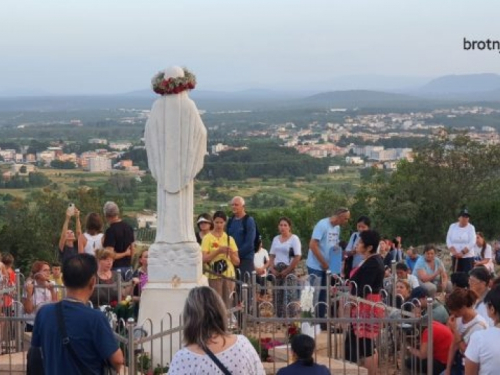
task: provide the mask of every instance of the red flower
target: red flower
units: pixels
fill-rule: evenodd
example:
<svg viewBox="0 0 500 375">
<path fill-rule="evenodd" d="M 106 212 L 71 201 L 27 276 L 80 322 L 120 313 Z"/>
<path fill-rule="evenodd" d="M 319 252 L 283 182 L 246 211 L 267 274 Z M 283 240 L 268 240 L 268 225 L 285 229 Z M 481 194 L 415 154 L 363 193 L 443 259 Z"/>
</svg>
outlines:
<svg viewBox="0 0 500 375">
<path fill-rule="evenodd" d="M 110 304 L 111 307 L 114 308 L 117 306 L 118 302 L 119 301 L 113 300 L 115 301 L 111 301 Z"/>
</svg>

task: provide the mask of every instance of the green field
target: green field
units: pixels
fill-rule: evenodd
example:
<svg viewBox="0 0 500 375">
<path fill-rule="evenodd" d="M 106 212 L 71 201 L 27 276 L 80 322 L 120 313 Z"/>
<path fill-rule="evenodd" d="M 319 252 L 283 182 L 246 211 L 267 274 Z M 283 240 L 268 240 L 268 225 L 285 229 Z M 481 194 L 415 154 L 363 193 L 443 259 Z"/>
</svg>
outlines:
<svg viewBox="0 0 500 375">
<path fill-rule="evenodd" d="M 261 203 L 251 207 L 252 211 L 276 207 L 284 207 L 307 201 L 313 192 L 327 188 L 337 191 L 347 191 L 351 193 L 359 186 L 360 181 L 358 168 L 344 168 L 343 170 L 334 174 L 328 174 L 303 178 L 253 178 L 242 181 L 236 181 L 222 180 L 217 182 L 196 180 L 195 185 L 195 212 L 211 211 L 226 207 L 233 196 L 240 195 L 247 199 L 260 199 Z M 80 170 L 39 169 L 38 171 L 44 173 L 52 182 L 51 188 L 61 193 L 84 187 L 96 188 L 105 185 L 111 177 L 118 175 L 128 179 L 134 179 L 134 175 L 127 172 L 117 171 L 102 173 L 91 173 Z M 149 195 L 154 204 L 156 197 L 156 186 L 149 184 L 136 182 L 133 204 L 126 204 L 124 208 L 128 215 L 141 211 L 146 208 L 145 201 Z M 9 194 L 22 198 L 35 189 L 0 189 L 0 194 Z M 273 202 L 279 200 L 279 205 L 265 204 L 267 200 Z"/>
</svg>

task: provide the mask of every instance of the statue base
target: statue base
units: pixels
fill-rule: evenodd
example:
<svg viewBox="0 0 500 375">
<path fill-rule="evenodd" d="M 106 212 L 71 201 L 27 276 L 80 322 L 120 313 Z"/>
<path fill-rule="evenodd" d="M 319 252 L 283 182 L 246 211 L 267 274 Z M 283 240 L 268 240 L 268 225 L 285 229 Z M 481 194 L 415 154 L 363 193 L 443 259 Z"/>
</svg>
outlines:
<svg viewBox="0 0 500 375">
<path fill-rule="evenodd" d="M 149 247 L 148 272 L 148 278 L 149 282 L 158 283 L 188 283 L 197 284 L 202 273 L 202 256 L 201 249 L 197 242 L 193 241 L 187 241 L 178 243 L 156 242 Z"/>
<path fill-rule="evenodd" d="M 161 335 L 164 332 L 180 327 L 182 323 L 182 316 L 184 305 L 190 290 L 195 287 L 203 285 L 208 286 L 208 279 L 202 275 L 197 283 L 161 283 L 149 282 L 142 292 L 137 327 L 142 328 L 141 333 L 146 336 L 146 342 L 142 345 L 139 345 L 137 349 L 144 349 L 144 352 L 150 355 L 153 368 L 160 364 L 164 366 L 171 363 L 173 357 L 178 350 L 183 347 L 183 334 L 182 330 L 172 333 Z M 151 341 L 147 339 L 153 335 L 159 335 L 159 337 Z"/>
</svg>

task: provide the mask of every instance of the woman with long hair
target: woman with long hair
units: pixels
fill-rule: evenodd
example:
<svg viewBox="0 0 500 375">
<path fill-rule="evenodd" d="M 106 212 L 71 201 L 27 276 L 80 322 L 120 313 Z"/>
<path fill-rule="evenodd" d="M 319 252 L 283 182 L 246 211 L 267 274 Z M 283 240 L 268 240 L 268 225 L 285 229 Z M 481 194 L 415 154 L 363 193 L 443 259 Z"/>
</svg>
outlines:
<svg viewBox="0 0 500 375">
<path fill-rule="evenodd" d="M 262 363 L 256 351 L 247 338 L 242 335 L 235 335 L 228 332 L 228 312 L 219 294 L 209 287 L 197 287 L 190 290 L 185 303 L 183 313 L 183 335 L 184 347 L 175 354 L 170 366 L 169 373 L 176 374 L 214 374 L 227 373 L 235 375 L 264 375 L 265 373 Z"/>
<path fill-rule="evenodd" d="M 104 240 L 102 231 L 103 229 L 103 223 L 102 219 L 100 215 L 94 212 L 87 214 L 85 222 L 85 232 L 79 236 L 78 241 L 78 253 L 86 253 L 95 256 L 96 251 L 103 248 L 103 240 Z"/>
<path fill-rule="evenodd" d="M 149 253 L 148 248 L 144 248 L 139 254 L 138 259 L 138 267 L 133 274 L 131 282 L 133 287 L 132 294 L 132 299 L 134 302 L 134 316 L 137 322 L 137 316 L 138 318 L 140 300 L 143 288 L 145 287 L 148 281 L 148 261 Z"/>
<path fill-rule="evenodd" d="M 479 266 L 483 266 L 487 269 L 492 273 L 494 273 L 493 255 L 491 246 L 486 241 L 482 232 L 476 232 L 476 244 L 474 248 L 475 259 L 474 266 L 475 267 Z"/>
<path fill-rule="evenodd" d="M 383 289 L 384 270 L 384 266 L 382 258 L 377 252 L 380 241 L 380 236 L 377 231 L 369 230 L 361 232 L 356 250 L 358 254 L 362 255 L 363 259 L 362 263 L 350 273 L 351 295 L 365 299 L 373 303 L 381 303 L 382 299 L 379 292 Z M 352 362 L 362 361 L 364 367 L 368 368 L 368 374 L 372 375 L 376 374 L 378 362 L 378 355 L 374 346 L 375 340 L 380 332 L 380 325 L 373 323 L 368 324 L 356 322 L 350 325 L 345 344 L 345 355 L 346 359 Z M 383 317 L 384 313 L 384 309 L 360 302 L 357 306 L 352 308 L 351 313 L 351 317 L 356 320 L 361 319 Z"/>
<path fill-rule="evenodd" d="M 270 251 L 270 263 L 269 267 L 270 273 L 274 276 L 276 286 L 287 286 L 289 289 L 278 289 L 275 294 L 275 304 L 276 312 L 278 317 L 283 317 L 287 315 L 287 306 L 291 301 L 294 292 L 291 288 L 295 282 L 292 278 L 287 276 L 293 274 L 301 258 L 301 244 L 300 239 L 296 235 L 292 233 L 292 223 L 290 219 L 286 217 L 280 217 L 278 227 L 280 235 L 274 237 Z"/>
<path fill-rule="evenodd" d="M 230 307 L 230 298 L 235 288 L 234 277 L 235 279 L 235 266 L 239 266 L 240 260 L 238 254 L 238 249 L 233 238 L 224 231 L 227 220 L 227 215 L 222 211 L 216 211 L 213 216 L 213 230 L 204 236 L 201 244 L 203 261 L 208 265 L 210 271 L 207 275 L 210 287 L 214 288 L 221 297 L 228 308 Z"/>
</svg>

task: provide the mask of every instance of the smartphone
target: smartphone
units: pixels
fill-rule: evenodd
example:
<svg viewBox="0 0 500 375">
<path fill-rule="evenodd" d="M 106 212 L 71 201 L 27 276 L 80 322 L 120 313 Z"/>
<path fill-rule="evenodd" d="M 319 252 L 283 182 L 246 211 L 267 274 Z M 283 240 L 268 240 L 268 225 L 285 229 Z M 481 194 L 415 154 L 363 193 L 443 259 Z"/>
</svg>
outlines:
<svg viewBox="0 0 500 375">
<path fill-rule="evenodd" d="M 75 213 L 75 207 L 74 203 L 69 203 L 67 210 L 68 211 L 66 211 L 69 216 L 73 216 Z"/>
</svg>

